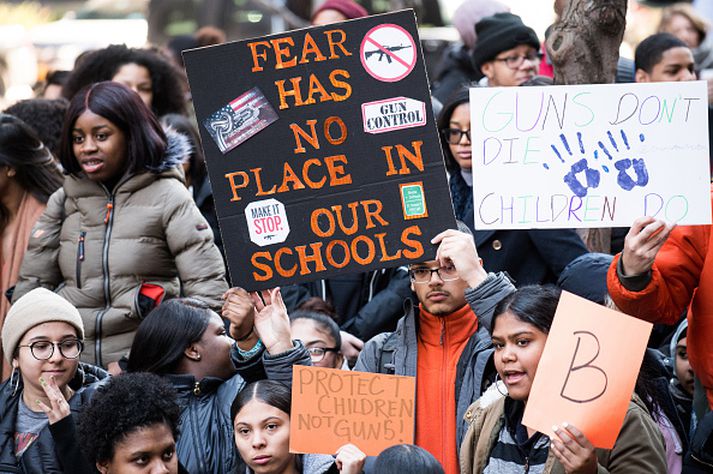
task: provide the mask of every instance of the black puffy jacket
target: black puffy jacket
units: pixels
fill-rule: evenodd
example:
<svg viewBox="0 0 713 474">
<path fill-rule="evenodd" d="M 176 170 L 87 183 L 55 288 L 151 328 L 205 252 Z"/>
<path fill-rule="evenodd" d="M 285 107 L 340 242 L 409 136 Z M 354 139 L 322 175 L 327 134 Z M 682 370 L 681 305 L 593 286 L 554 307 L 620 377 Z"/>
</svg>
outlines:
<svg viewBox="0 0 713 474">
<path fill-rule="evenodd" d="M 237 451 L 233 437 L 233 430 L 230 409 L 233 400 L 239 391 L 245 386 L 245 382 L 239 374 L 225 381 L 217 378 L 208 377 L 198 381 L 191 375 L 168 375 L 164 378 L 174 387 L 178 395 L 177 401 L 181 409 L 181 432 L 177 443 L 176 452 L 181 463 L 191 474 L 228 474 L 244 471 L 244 466 Z"/>
<path fill-rule="evenodd" d="M 181 409 L 181 421 L 180 432 L 176 450 L 180 462 L 190 474 L 229 474 L 245 472 L 245 465 L 239 455 L 234 441 L 232 420 L 230 411 L 234 398 L 248 383 L 266 378 L 291 386 L 292 365 L 311 365 L 311 359 L 303 345 L 295 340 L 294 348 L 283 354 L 271 356 L 263 350 L 247 361 L 240 359 L 235 344 L 230 356 L 239 373 L 227 380 L 207 376 L 199 381 L 191 375 L 164 375 L 165 380 L 169 382 L 178 393 L 178 402 Z"/>
<path fill-rule="evenodd" d="M 15 394 L 9 380 L 0 385 L 0 473 L 47 474 L 82 474 L 95 472 L 82 453 L 76 436 L 74 420 L 91 398 L 103 379 L 108 378 L 108 373 L 101 369 L 87 364 L 81 364 L 69 386 L 76 391 L 69 401 L 71 415 L 57 423 L 45 426 L 41 431 L 38 438 L 31 444 L 19 459 L 15 456 L 15 428 L 20 398 L 24 389 L 21 379 Z"/>
</svg>

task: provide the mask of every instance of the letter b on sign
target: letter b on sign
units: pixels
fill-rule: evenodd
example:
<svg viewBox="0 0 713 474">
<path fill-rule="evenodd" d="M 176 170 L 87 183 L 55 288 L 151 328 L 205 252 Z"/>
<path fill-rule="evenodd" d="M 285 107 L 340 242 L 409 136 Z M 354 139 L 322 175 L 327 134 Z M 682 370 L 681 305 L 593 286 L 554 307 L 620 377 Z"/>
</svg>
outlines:
<svg viewBox="0 0 713 474">
<path fill-rule="evenodd" d="M 596 335 L 588 331 L 574 331 L 573 334 L 578 336 L 574 352 L 570 363 L 568 372 L 561 389 L 560 394 L 564 399 L 577 403 L 586 403 L 596 400 L 606 392 L 608 381 L 608 377 L 604 370 L 594 364 L 600 352 L 600 344 Z M 581 383 L 586 379 L 588 383 Z"/>
</svg>

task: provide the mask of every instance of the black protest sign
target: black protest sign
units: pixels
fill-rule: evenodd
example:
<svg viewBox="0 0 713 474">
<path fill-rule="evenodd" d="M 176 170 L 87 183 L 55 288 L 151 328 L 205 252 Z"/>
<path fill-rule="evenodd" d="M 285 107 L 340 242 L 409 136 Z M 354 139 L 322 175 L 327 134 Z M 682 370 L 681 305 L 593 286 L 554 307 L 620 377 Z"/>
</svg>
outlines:
<svg viewBox="0 0 713 474">
<path fill-rule="evenodd" d="M 432 259 L 436 251 L 429 239 L 455 224 L 414 15 L 410 9 L 398 12 L 184 52 L 184 57 L 233 284 L 253 290 L 329 277 L 345 272 L 358 272 Z"/>
</svg>

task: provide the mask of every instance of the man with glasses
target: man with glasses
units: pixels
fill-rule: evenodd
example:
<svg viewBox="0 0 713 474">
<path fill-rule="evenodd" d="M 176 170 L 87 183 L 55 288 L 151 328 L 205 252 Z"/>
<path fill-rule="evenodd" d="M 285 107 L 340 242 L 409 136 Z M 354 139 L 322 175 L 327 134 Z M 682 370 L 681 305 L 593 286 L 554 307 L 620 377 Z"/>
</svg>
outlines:
<svg viewBox="0 0 713 474">
<path fill-rule="evenodd" d="M 491 344 L 487 330 L 495 305 L 515 289 L 504 273 L 495 274 L 485 272 L 468 227 L 459 222 L 459 231 L 447 230 L 434 237 L 432 243 L 439 245 L 435 260 L 412 264 L 409 269 L 411 286 L 419 302 L 415 308 L 409 299 L 405 303 L 406 314 L 399 320 L 396 332 L 380 334 L 368 341 L 358 359 L 354 370 L 412 376 L 416 376 L 416 444 L 431 452 L 443 466 L 446 473 L 459 473 L 457 451 L 466 428 L 463 416 L 470 403 L 477 399 L 490 381 L 489 377 L 493 371 L 487 367 Z"/>
<path fill-rule="evenodd" d="M 482 72 L 485 77 L 479 83 L 485 86 L 518 86 L 531 79 L 537 74 L 541 57 L 539 40 L 533 29 L 523 24 L 519 16 L 509 13 L 498 13 L 483 19 L 475 25 L 476 34 L 478 38 L 473 54 L 474 66 Z"/>
</svg>

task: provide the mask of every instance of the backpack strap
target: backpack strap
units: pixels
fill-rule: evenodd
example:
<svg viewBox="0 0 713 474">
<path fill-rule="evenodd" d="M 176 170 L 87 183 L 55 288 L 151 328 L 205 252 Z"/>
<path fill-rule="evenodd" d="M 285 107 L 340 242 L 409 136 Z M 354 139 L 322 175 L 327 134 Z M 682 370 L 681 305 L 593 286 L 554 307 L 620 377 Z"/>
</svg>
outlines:
<svg viewBox="0 0 713 474">
<path fill-rule="evenodd" d="M 397 346 L 397 341 L 396 332 L 393 332 L 388 335 L 384 342 L 379 354 L 378 365 L 378 373 L 393 375 L 395 374 L 394 353 Z"/>
</svg>

